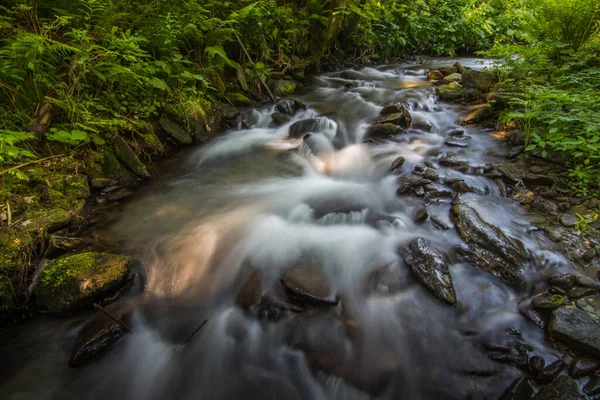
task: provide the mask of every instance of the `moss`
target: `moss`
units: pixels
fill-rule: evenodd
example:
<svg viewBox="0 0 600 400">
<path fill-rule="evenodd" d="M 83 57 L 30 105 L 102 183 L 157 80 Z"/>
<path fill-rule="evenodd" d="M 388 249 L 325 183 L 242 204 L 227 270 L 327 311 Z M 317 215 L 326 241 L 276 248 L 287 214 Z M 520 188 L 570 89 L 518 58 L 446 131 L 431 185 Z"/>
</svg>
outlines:
<svg viewBox="0 0 600 400">
<path fill-rule="evenodd" d="M 562 306 L 566 304 L 567 302 L 564 296 L 553 294 L 552 295 L 548 295 L 547 297 L 550 301 L 559 306 Z"/>
<path fill-rule="evenodd" d="M 29 275 L 30 257 L 35 245 L 34 235 L 26 231 L 22 231 L 10 228 L 4 228 L 0 230 L 0 312 L 8 312 L 12 310 L 19 301 L 19 294 L 24 292 L 26 288 L 27 279 Z"/>
<path fill-rule="evenodd" d="M 227 97 L 234 105 L 243 106 L 249 106 L 253 103 L 252 102 L 249 98 L 244 95 L 240 93 L 231 93 L 227 95 Z"/>
<path fill-rule="evenodd" d="M 88 181 L 87 176 L 83 175 L 77 175 L 75 176 L 70 176 L 65 179 L 64 192 L 66 196 L 71 197 L 75 199 L 86 199 L 90 197 L 90 189 Z"/>
<path fill-rule="evenodd" d="M 129 273 L 132 261 L 129 257 L 100 253 L 83 253 L 61 257 L 57 259 L 42 272 L 40 282 L 35 292 L 37 305 L 56 314 L 68 314 L 91 303 L 104 294 L 121 286 Z"/>
<path fill-rule="evenodd" d="M 284 96 L 289 95 L 295 92 L 297 87 L 296 83 L 294 81 L 288 80 L 279 80 L 275 83 L 274 90 L 276 94 Z"/>
<path fill-rule="evenodd" d="M 114 176 L 120 174 L 122 170 L 122 167 L 113 150 L 106 146 L 103 150 L 102 171 L 108 176 Z"/>
</svg>

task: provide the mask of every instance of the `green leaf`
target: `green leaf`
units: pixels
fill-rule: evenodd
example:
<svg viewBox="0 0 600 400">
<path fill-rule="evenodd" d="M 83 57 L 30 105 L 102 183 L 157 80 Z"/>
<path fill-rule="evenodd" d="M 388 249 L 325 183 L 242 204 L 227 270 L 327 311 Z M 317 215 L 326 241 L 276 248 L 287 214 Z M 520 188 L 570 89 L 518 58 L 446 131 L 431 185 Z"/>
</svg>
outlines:
<svg viewBox="0 0 600 400">
<path fill-rule="evenodd" d="M 154 77 L 153 77 L 150 82 L 151 85 L 155 88 L 160 90 L 167 91 L 169 90 L 169 88 L 165 81 L 164 81 L 161 79 Z"/>
<path fill-rule="evenodd" d="M 536 144 L 532 144 L 528 146 L 525 149 L 525 151 L 531 151 L 537 148 L 537 145 Z"/>
</svg>

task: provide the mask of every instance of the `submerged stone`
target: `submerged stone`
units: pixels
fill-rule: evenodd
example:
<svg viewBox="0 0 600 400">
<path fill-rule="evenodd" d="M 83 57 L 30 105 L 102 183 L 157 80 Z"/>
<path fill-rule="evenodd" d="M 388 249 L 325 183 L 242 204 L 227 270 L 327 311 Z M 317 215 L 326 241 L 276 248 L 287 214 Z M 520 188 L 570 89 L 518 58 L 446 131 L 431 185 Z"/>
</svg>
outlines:
<svg viewBox="0 0 600 400">
<path fill-rule="evenodd" d="M 104 313 L 99 311 L 94 317 L 83 325 L 78 334 L 69 362 L 69 366 L 74 367 L 79 367 L 96 358 L 107 350 L 127 333 L 126 328 Z M 133 307 L 129 304 L 122 304 L 107 307 L 106 311 L 130 328 Z"/>
<path fill-rule="evenodd" d="M 281 282 L 285 288 L 287 293 L 291 300 L 304 305 L 315 306 L 336 306 L 339 302 L 339 297 L 336 290 L 329 282 L 327 278 L 322 272 L 318 271 L 316 263 L 305 261 L 298 264 L 288 270 L 281 279 Z"/>
<path fill-rule="evenodd" d="M 40 282 L 35 291 L 37 303 L 40 307 L 56 314 L 69 314 L 94 302 L 110 292 L 122 287 L 128 277 L 133 261 L 130 257 L 101 253 L 80 253 L 82 254 L 69 255 L 61 257 L 52 262 L 42 273 Z"/>
<path fill-rule="evenodd" d="M 382 115 L 376 122 L 376 124 L 392 124 L 397 125 L 403 128 L 408 128 L 412 125 L 413 120 L 409 111 L 403 106 L 399 106 L 399 112 L 391 114 Z"/>
<path fill-rule="evenodd" d="M 397 125 L 390 123 L 383 124 L 378 124 L 370 126 L 367 131 L 367 138 L 384 138 L 404 133 L 404 129 Z"/>
<path fill-rule="evenodd" d="M 456 304 L 456 296 L 448 266 L 443 255 L 433 248 L 429 242 L 421 238 L 419 238 L 410 243 L 406 249 L 401 250 L 405 262 L 410 266 L 415 277 L 437 298 L 451 305 Z"/>
</svg>

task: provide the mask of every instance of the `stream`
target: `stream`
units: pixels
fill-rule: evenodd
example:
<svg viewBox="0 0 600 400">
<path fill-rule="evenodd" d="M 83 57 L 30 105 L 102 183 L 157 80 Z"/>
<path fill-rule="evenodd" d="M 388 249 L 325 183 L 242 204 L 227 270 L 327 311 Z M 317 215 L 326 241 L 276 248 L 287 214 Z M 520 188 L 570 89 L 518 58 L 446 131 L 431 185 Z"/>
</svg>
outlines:
<svg viewBox="0 0 600 400">
<path fill-rule="evenodd" d="M 64 319 L 42 316 L 21 326 L 15 342 L 2 350 L 0 391 L 3 399 L 343 399 L 496 399 L 521 373 L 515 366 L 493 362 L 482 349 L 483 343 L 531 345 L 530 356 L 541 355 L 549 365 L 562 355 L 544 343 L 544 332 L 520 314 L 519 303 L 542 278 L 541 264 L 554 273 L 572 268 L 545 235 L 534 231 L 521 205 L 501 195 L 497 183 L 480 173 L 489 163 L 504 163 L 505 145 L 493 137 L 493 129 L 464 126 L 459 145 L 447 145 L 465 109 L 438 101 L 425 73 L 434 65 L 451 65 L 455 60 L 434 60 L 425 65 L 393 64 L 317 75 L 311 87 L 296 98 L 308 107 L 295 111 L 288 122 L 272 128 L 273 106 L 251 110 L 244 116 L 246 127 L 228 132 L 182 156 L 176 171 L 145 186 L 131 199 L 104 232 L 118 240 L 126 251 L 139 259 L 145 284 L 144 294 L 128 299 L 135 306 L 130 332 L 102 358 L 79 369 L 66 365 L 79 328 L 92 311 Z M 472 190 L 459 198 L 507 236 L 522 241 L 533 260 L 524 270 L 525 287 L 516 288 L 458 257 L 456 248 L 464 244 L 450 217 L 452 195 L 397 194 L 398 179 L 429 169 L 442 181 L 464 181 Z M 401 252 L 417 238 L 424 238 L 447 260 L 456 296 L 455 306 L 440 301 L 414 277 Z M 323 296 L 318 306 L 301 306 L 288 299 L 279 281 L 289 268 L 307 264 L 319 271 L 312 283 Z M 412 114 L 413 128 L 386 140 L 365 141 L 367 130 L 386 104 L 402 102 Z M 254 279 L 267 294 L 260 303 L 245 299 L 241 294 Z M 309 136 L 289 137 L 290 125 L 314 117 Z M 444 161 L 450 155 L 467 161 L 469 168 L 459 168 Z M 460 59 L 462 64 L 480 70 L 481 60 Z M 426 205 L 429 219 L 415 223 L 415 216 Z M 402 155 L 404 164 L 392 172 L 389 167 Z M 206 325 L 189 337 L 205 319 Z"/>
</svg>

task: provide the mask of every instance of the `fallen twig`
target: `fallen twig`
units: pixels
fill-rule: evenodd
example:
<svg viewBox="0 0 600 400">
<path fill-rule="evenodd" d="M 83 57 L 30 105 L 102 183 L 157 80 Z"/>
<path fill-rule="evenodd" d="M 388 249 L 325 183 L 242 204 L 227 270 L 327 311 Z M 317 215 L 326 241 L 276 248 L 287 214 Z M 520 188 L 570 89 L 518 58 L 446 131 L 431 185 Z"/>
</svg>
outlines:
<svg viewBox="0 0 600 400">
<path fill-rule="evenodd" d="M 116 317 L 112 315 L 101 306 L 97 303 L 94 303 L 94 307 L 99 310 L 101 311 L 111 319 L 117 323 L 124 329 L 131 334 L 131 330 L 123 321 Z"/>
<path fill-rule="evenodd" d="M 183 346 L 187 344 L 193 337 L 208 321 L 208 319 L 205 319 L 187 339 L 181 343 L 181 346 Z"/>
<path fill-rule="evenodd" d="M 60 157 L 64 157 L 66 155 L 55 155 L 53 156 L 52 156 L 33 161 L 21 164 L 14 167 L 12 167 L 2 171 L 0 171 L 0 175 L 2 175 L 12 170 L 20 169 L 21 168 L 30 165 L 42 162 L 51 159 Z"/>
<path fill-rule="evenodd" d="M 237 32 L 234 32 L 236 38 L 247 58 L 249 62 L 253 65 L 254 65 L 254 63 L 251 57 L 247 51 L 240 38 Z M 258 77 L 263 85 L 267 91 L 273 102 L 276 100 L 273 94 L 266 83 L 265 82 L 262 77 Z"/>
</svg>

